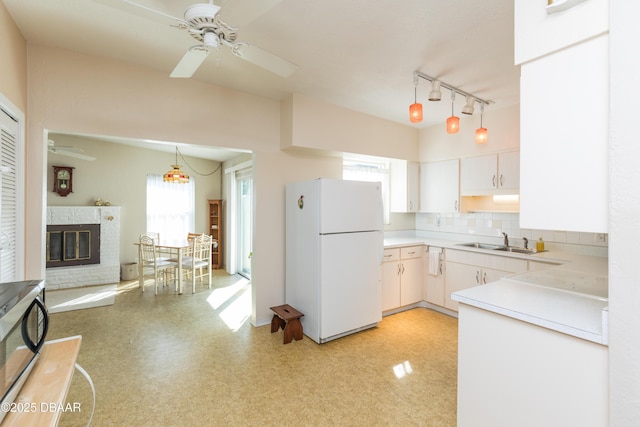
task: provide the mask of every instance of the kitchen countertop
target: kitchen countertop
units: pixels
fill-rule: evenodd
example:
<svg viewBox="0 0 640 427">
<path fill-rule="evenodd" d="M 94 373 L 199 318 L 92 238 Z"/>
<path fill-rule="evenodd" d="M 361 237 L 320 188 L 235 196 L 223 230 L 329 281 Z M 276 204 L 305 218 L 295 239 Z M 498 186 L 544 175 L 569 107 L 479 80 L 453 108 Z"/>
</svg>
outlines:
<svg viewBox="0 0 640 427">
<path fill-rule="evenodd" d="M 456 241 L 414 236 L 386 237 L 384 243 L 385 249 L 406 246 L 423 245 L 495 255 L 549 263 L 549 268 L 516 274 L 482 286 L 476 286 L 453 293 L 452 298 L 456 301 L 583 339 L 604 345 L 608 345 L 608 259 L 604 257 L 591 256 L 553 250 L 527 255 L 461 246 L 466 241 Z M 474 241 L 471 235 L 467 242 Z"/>
</svg>

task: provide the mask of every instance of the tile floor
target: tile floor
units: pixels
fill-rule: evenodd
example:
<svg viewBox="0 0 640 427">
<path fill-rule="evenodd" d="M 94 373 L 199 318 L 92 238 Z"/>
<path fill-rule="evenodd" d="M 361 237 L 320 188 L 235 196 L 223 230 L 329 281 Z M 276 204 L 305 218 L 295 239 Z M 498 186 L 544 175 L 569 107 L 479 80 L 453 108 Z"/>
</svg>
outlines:
<svg viewBox="0 0 640 427">
<path fill-rule="evenodd" d="M 167 288 L 160 290 L 158 297 L 151 292 L 140 293 L 136 282 L 121 282 L 115 305 L 53 314 L 48 339 L 79 335 L 83 337 L 78 363 L 89 372 L 95 384 L 97 400 L 92 426 L 376 426 L 409 425 L 432 426 L 456 426 L 457 322 L 454 318 L 421 308 L 386 317 L 376 328 L 320 345 L 307 338 L 283 346 L 281 331 L 271 334 L 269 326 L 252 327 L 247 320 L 251 302 L 249 284 L 243 279 L 218 271 L 212 290 L 199 286 L 196 294 L 176 295 Z M 82 413 L 63 413 L 60 426 L 85 426 L 92 406 L 90 388 L 82 376 L 75 373 L 67 401 L 81 403 Z"/>
</svg>

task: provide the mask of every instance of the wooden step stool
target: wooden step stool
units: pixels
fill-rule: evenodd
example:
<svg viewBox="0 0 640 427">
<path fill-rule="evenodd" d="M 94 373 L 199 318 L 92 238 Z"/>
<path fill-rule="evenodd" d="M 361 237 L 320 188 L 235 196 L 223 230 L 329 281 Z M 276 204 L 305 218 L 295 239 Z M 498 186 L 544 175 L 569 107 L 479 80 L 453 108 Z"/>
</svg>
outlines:
<svg viewBox="0 0 640 427">
<path fill-rule="evenodd" d="M 283 344 L 291 343 L 292 339 L 301 340 L 303 336 L 303 328 L 299 319 L 305 315 L 287 304 L 273 307 L 269 308 L 275 313 L 271 322 L 271 333 L 277 332 L 281 327 L 284 331 Z"/>
</svg>

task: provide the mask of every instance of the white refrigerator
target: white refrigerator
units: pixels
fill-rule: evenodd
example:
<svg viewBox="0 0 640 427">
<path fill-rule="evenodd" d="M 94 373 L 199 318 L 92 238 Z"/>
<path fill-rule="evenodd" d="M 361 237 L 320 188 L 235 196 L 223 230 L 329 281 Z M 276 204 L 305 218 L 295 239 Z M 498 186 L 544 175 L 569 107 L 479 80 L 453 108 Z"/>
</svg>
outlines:
<svg viewBox="0 0 640 427">
<path fill-rule="evenodd" d="M 286 188 L 286 274 L 285 299 L 287 303 L 303 313 L 302 322 L 304 334 L 319 344 L 357 331 L 376 326 L 382 317 L 381 294 L 381 264 L 383 249 L 383 216 L 380 183 L 322 179 L 288 184 Z"/>
</svg>

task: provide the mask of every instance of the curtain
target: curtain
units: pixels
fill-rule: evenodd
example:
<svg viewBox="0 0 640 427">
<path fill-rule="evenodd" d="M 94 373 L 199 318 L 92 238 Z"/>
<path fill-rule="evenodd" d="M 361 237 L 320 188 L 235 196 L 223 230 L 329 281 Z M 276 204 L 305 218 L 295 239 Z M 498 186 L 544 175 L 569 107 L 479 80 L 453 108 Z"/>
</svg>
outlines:
<svg viewBox="0 0 640 427">
<path fill-rule="evenodd" d="M 165 183 L 162 175 L 148 174 L 147 179 L 147 232 L 158 232 L 163 242 L 180 241 L 185 241 L 189 232 L 196 232 L 195 227 L 195 181 L 192 176 L 187 184 Z"/>
</svg>

